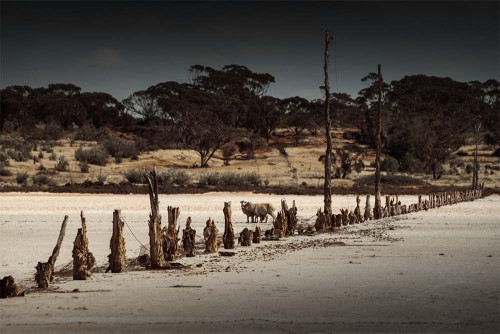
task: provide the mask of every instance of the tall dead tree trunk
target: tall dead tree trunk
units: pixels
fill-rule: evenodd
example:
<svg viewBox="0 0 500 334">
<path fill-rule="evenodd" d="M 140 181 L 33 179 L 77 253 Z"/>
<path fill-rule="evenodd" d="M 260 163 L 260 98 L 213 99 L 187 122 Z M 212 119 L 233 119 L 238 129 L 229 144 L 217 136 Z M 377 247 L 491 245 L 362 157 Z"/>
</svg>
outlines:
<svg viewBox="0 0 500 334">
<path fill-rule="evenodd" d="M 113 215 L 113 231 L 112 236 L 110 240 L 110 246 L 111 252 L 108 256 L 109 261 L 109 265 L 106 272 L 110 271 L 113 273 L 120 273 L 124 271 L 126 267 L 126 251 L 124 238 L 123 234 L 124 228 L 124 223 L 121 218 L 121 210 L 114 210 Z"/>
<path fill-rule="evenodd" d="M 95 259 L 93 255 L 89 250 L 88 245 L 88 239 L 86 233 L 86 220 L 83 211 L 81 211 L 81 218 L 82 228 L 79 228 L 74 242 L 73 253 L 72 251 L 73 259 L 73 280 L 85 280 L 91 276 L 91 271 L 95 264 Z"/>
<path fill-rule="evenodd" d="M 330 108 L 330 91 L 328 75 L 329 51 L 329 46 L 331 38 L 329 31 L 326 29 L 325 34 L 324 67 L 324 78 L 325 100 L 325 110 L 324 114 L 325 122 L 325 129 L 326 143 L 327 145 L 325 155 L 325 161 L 324 200 L 324 212 L 328 220 L 327 225 L 331 218 L 332 210 L 331 187 L 331 181 L 332 167 L 331 156 L 332 150 L 331 131 Z"/>
<path fill-rule="evenodd" d="M 232 215 L 231 202 L 225 202 L 223 211 L 224 215 L 225 223 L 225 228 L 223 238 L 224 249 L 233 249 L 235 244 L 234 237 L 234 232 L 232 224 Z"/>
<path fill-rule="evenodd" d="M 149 224 L 150 253 L 150 263 L 151 268 L 162 268 L 166 266 L 166 263 L 163 251 L 162 245 L 161 222 L 161 216 L 159 210 L 159 202 L 157 180 L 156 173 L 156 169 L 153 169 L 150 173 L 146 174 L 148 185 L 149 196 L 150 198 L 151 211 L 148 226 Z"/>
<path fill-rule="evenodd" d="M 375 181 L 375 195 L 374 218 L 378 219 L 382 218 L 381 195 L 381 186 L 380 182 L 381 177 L 380 175 L 381 161 L 380 163 L 381 155 L 381 128 L 382 90 L 382 85 L 381 66 L 379 63 L 378 68 L 378 113 L 377 117 L 376 140 L 376 157 L 375 164 L 376 162 Z"/>
<path fill-rule="evenodd" d="M 474 125 L 475 141 L 475 148 L 473 164 L 473 173 L 472 188 L 473 190 L 477 190 L 479 186 L 479 172 L 478 151 L 478 133 L 481 127 L 480 123 Z"/>
<path fill-rule="evenodd" d="M 49 284 L 53 281 L 54 268 L 60 249 L 65 233 L 68 217 L 66 214 L 62 223 L 58 239 L 56 245 L 53 250 L 52 254 L 46 263 L 38 262 L 36 268 L 37 272 L 35 276 L 35 280 L 39 288 L 48 288 Z"/>
<path fill-rule="evenodd" d="M 180 228 L 177 223 L 178 217 L 180 213 L 178 207 L 174 207 L 168 206 L 167 210 L 168 214 L 168 226 L 162 230 L 163 246 L 163 251 L 166 256 L 166 261 L 173 261 L 178 257 L 179 235 Z"/>
</svg>

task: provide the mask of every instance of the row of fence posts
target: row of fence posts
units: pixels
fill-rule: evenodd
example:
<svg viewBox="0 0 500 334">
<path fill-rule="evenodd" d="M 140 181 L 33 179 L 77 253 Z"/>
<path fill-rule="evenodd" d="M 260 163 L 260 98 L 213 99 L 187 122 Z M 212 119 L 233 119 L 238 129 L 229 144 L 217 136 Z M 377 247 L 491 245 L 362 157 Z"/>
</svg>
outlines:
<svg viewBox="0 0 500 334">
<path fill-rule="evenodd" d="M 158 247 L 153 251 L 162 257 L 160 262 L 152 262 L 152 248 L 150 242 L 150 255 L 142 255 L 141 263 L 149 268 L 165 269 L 172 268 L 171 263 L 182 255 L 179 249 L 179 241 L 181 241 L 183 254 L 188 257 L 196 256 L 195 238 L 197 233 L 191 226 L 191 217 L 187 217 L 186 226 L 182 231 L 182 238 L 178 237 L 180 230 L 178 226 L 179 208 L 169 206 L 167 210 L 168 225 L 162 228 L 158 205 L 157 187 L 152 186 L 150 190 L 152 210 L 149 223 L 150 241 L 157 242 Z M 340 214 L 333 214 L 329 219 L 321 209 L 317 211 L 315 225 L 299 223 L 297 217 L 297 207 L 294 200 L 290 208 L 285 200 L 281 200 L 281 208 L 273 222 L 273 227 L 264 233 L 264 240 L 275 240 L 296 234 L 330 232 L 336 227 L 358 224 L 373 219 L 374 213 L 370 204 L 370 195 L 367 195 L 365 208 L 362 213 L 360 206 L 360 196 L 356 196 L 356 208 L 352 211 L 340 208 Z M 475 190 L 453 191 L 432 193 L 426 196 L 418 194 L 418 202 L 407 205 L 400 202 L 398 196 L 385 196 L 386 204 L 382 211 L 382 218 L 406 214 L 474 200 L 483 196 L 484 183 Z M 209 218 L 203 231 L 205 253 L 217 253 L 222 242 L 224 249 L 235 249 L 235 236 L 233 227 L 231 202 L 225 202 L 223 210 L 224 216 L 224 231 L 221 242 L 218 230 L 213 219 Z M 86 220 L 82 210 L 81 215 L 82 227 L 77 230 L 72 253 L 73 259 L 73 280 L 83 280 L 89 278 L 96 263 L 93 255 L 90 251 L 86 231 Z M 124 236 L 124 224 L 120 210 L 113 210 L 113 231 L 110 242 L 109 264 L 105 272 L 120 273 L 126 271 L 126 252 Z M 55 264 L 65 234 L 68 216 L 64 216 L 57 242 L 47 262 L 38 262 L 36 267 L 35 282 L 39 288 L 48 288 L 53 281 Z M 0 297 L 4 298 L 23 295 L 26 290 L 22 285 L 16 284 L 11 276 L 6 276 L 0 282 Z M 261 228 L 257 225 L 254 231 L 244 228 L 237 239 L 240 246 L 249 246 L 253 243 L 260 243 L 262 236 Z M 155 173 L 152 172 L 152 184 L 156 182 Z M 159 231 L 156 236 L 154 231 Z"/>
</svg>

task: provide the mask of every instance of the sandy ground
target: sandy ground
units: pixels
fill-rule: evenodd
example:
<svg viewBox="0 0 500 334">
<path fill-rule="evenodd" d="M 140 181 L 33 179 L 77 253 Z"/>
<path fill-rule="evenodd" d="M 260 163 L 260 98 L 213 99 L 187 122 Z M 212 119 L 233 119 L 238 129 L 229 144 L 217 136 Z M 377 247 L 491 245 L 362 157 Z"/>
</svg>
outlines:
<svg viewBox="0 0 500 334">
<path fill-rule="evenodd" d="M 49 332 L 196 332 L 425 332 L 499 332 L 500 256 L 500 195 L 484 199 L 366 224 L 344 228 L 333 234 L 298 236 L 282 241 L 236 248 L 237 255 L 229 258 L 211 254 L 178 261 L 192 267 L 185 270 L 157 271 L 135 270 L 120 274 L 96 273 L 89 281 L 73 281 L 67 277 L 58 277 L 49 292 L 32 291 L 26 297 L 0 301 L 0 333 Z M 147 242 L 148 200 L 146 196 L 90 195 L 5 194 L 0 196 L 0 276 L 11 275 L 31 287 L 34 267 L 39 260 L 46 261 L 55 243 L 64 213 L 71 216 L 58 263 L 60 267 L 70 261 L 72 244 L 79 224 L 78 216 L 80 208 L 86 211 L 90 247 L 100 265 L 105 265 L 111 233 L 112 208 L 121 208 L 125 219 L 139 240 Z M 160 196 L 161 206 L 180 205 L 182 226 L 188 215 L 192 216 L 200 241 L 204 222 L 211 215 L 217 222 L 222 233 L 222 201 L 233 201 L 234 221 L 241 222 L 245 218 L 238 209 L 240 200 L 269 201 L 277 207 L 281 197 L 239 193 L 219 194 Z M 301 220 L 309 219 L 321 204 L 321 197 L 287 196 L 288 201 L 296 200 Z M 133 257 L 138 254 L 140 244 L 126 227 L 127 256 Z M 333 197 L 335 207 L 354 206 L 354 196 Z M 235 229 L 241 231 L 246 224 L 236 222 Z M 417 197 L 404 197 L 403 202 L 414 202 Z"/>
</svg>

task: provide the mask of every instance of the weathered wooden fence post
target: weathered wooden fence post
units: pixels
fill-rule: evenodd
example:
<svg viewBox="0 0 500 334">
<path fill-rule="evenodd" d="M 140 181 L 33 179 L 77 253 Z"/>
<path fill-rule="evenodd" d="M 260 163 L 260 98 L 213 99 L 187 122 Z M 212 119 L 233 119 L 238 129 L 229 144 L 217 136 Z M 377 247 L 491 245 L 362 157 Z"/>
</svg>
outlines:
<svg viewBox="0 0 500 334">
<path fill-rule="evenodd" d="M 112 236 L 110 240 L 110 246 L 111 252 L 108 257 L 109 259 L 109 265 L 106 272 L 110 271 L 113 273 L 120 273 L 124 271 L 126 267 L 126 252 L 124 236 L 124 223 L 121 218 L 121 210 L 114 210 L 113 215 L 113 231 Z"/>
<path fill-rule="evenodd" d="M 195 244 L 196 230 L 192 229 L 191 226 L 191 221 L 192 223 L 191 217 L 188 217 L 186 223 L 186 227 L 183 231 L 182 236 L 182 242 L 184 251 L 187 257 L 194 257 L 195 255 Z"/>
<path fill-rule="evenodd" d="M 163 246 L 163 250 L 166 255 L 166 260 L 171 261 L 175 260 L 178 256 L 179 237 L 178 236 L 180 229 L 177 223 L 180 212 L 178 207 L 174 207 L 168 206 L 167 210 L 168 214 L 168 226 L 162 230 Z"/>
<path fill-rule="evenodd" d="M 159 201 L 156 172 L 156 169 L 145 175 L 148 182 L 148 188 L 150 200 L 151 211 L 148 224 L 149 226 L 150 252 L 150 267 L 156 269 L 165 267 L 166 263 L 163 251 L 162 243 L 161 222 L 161 216 L 159 210 Z"/>
<path fill-rule="evenodd" d="M 58 239 L 56 245 L 53 250 L 52 254 L 46 263 L 38 262 L 36 268 L 37 272 L 35 276 L 35 280 L 39 288 L 47 288 L 53 280 L 54 269 L 55 263 L 59 254 L 60 249 L 65 233 L 68 217 L 66 214 L 62 223 Z"/>
<path fill-rule="evenodd" d="M 86 233 L 86 220 L 83 211 L 81 211 L 81 218 L 82 228 L 78 229 L 76 238 L 75 238 L 73 250 L 72 254 L 73 258 L 73 280 L 85 280 L 92 275 L 91 271 L 95 264 L 95 259 L 93 255 L 89 250 L 88 245 L 88 239 Z"/>
<path fill-rule="evenodd" d="M 225 228 L 223 236 L 223 240 L 224 248 L 227 249 L 233 249 L 235 244 L 234 237 L 234 232 L 232 224 L 232 215 L 231 202 L 225 202 L 223 211 L 224 215 L 225 223 Z"/>
</svg>

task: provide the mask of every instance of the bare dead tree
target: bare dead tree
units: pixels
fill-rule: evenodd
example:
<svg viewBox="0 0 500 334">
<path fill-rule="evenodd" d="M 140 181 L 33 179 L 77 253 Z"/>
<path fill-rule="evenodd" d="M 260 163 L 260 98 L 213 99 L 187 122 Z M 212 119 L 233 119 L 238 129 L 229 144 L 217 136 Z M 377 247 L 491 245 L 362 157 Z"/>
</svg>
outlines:
<svg viewBox="0 0 500 334">
<path fill-rule="evenodd" d="M 473 164 L 472 188 L 474 190 L 476 190 L 479 186 L 479 172 L 478 151 L 478 134 L 481 127 L 481 123 L 476 123 L 478 124 L 474 124 L 475 144 L 475 148 Z"/>
<path fill-rule="evenodd" d="M 325 100 L 325 110 L 324 114 L 325 120 L 325 129 L 326 143 L 327 145 L 325 155 L 325 169 L 324 192 L 324 211 L 329 221 L 332 211 L 331 186 L 331 175 L 332 167 L 331 156 L 332 152 L 331 131 L 330 108 L 330 91 L 328 75 L 329 51 L 329 46 L 331 38 L 329 31 L 326 29 L 325 34 L 324 67 L 324 78 Z"/>
<path fill-rule="evenodd" d="M 381 161 L 380 163 L 381 155 L 381 128 L 382 90 L 381 64 L 378 64 L 378 113 L 377 117 L 376 140 L 376 157 L 375 164 L 376 162 L 375 181 L 375 200 L 374 213 L 375 219 L 379 219 L 382 217 L 381 198 L 381 186 L 380 181 L 381 177 L 380 175 Z"/>
<path fill-rule="evenodd" d="M 38 262 L 36 268 L 37 272 L 35 276 L 35 280 L 39 288 L 48 288 L 49 284 L 53 281 L 54 268 L 60 249 L 65 233 L 68 217 L 66 214 L 62 223 L 58 239 L 56 245 L 53 250 L 52 254 L 46 263 Z"/>
</svg>

